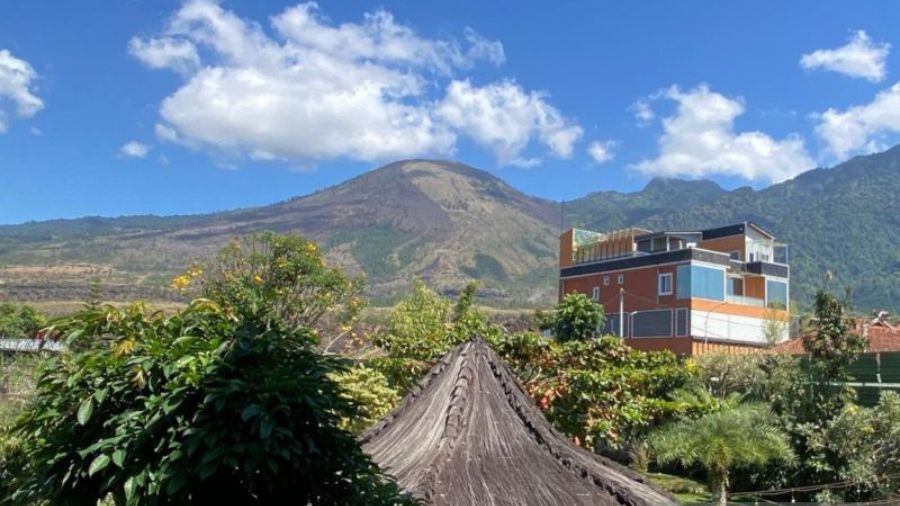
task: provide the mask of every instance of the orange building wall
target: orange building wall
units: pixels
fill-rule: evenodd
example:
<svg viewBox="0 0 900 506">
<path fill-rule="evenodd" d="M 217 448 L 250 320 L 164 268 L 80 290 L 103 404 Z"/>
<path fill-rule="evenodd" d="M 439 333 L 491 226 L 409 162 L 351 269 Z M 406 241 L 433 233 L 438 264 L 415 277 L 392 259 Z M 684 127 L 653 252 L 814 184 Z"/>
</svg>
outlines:
<svg viewBox="0 0 900 506">
<path fill-rule="evenodd" d="M 766 348 L 749 345 L 740 345 L 712 342 L 705 342 L 702 340 L 694 340 L 689 354 L 693 356 L 712 353 L 717 354 L 740 355 L 745 355 L 759 353 Z"/>
<path fill-rule="evenodd" d="M 740 251 L 740 260 L 744 261 L 746 258 L 746 240 L 744 234 L 718 238 L 699 242 L 697 245 L 698 248 L 729 253 L 733 251 Z"/>
<path fill-rule="evenodd" d="M 572 228 L 560 235 L 559 258 L 559 264 L 560 268 L 568 267 L 573 264 L 573 246 L 574 240 L 573 236 L 574 234 Z"/>
<path fill-rule="evenodd" d="M 765 298 L 765 277 L 755 277 L 747 276 L 744 281 L 744 292 L 745 296 L 763 299 Z"/>
<path fill-rule="evenodd" d="M 633 348 L 644 351 L 652 351 L 669 350 L 679 355 L 688 355 L 692 354 L 694 344 L 692 338 L 688 337 L 665 337 L 661 338 L 630 338 L 624 339 L 624 343 Z"/>
</svg>

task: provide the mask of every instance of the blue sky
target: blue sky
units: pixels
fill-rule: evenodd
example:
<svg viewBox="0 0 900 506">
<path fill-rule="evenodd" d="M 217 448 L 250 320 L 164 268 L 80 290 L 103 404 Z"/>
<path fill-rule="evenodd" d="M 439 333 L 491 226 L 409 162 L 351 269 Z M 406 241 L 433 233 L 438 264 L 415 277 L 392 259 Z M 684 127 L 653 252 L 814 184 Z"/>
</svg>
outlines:
<svg viewBox="0 0 900 506">
<path fill-rule="evenodd" d="M 554 199 L 573 198 L 598 189 L 638 190 L 654 175 L 712 179 L 729 188 L 750 184 L 757 188 L 896 143 L 900 125 L 900 63 L 896 54 L 900 4 L 893 2 L 585 2 L 581 4 L 490 2 L 322 2 L 317 5 L 288 2 L 138 0 L 62 2 L 11 0 L 0 5 L 0 223 L 89 215 L 186 214 L 270 203 L 332 185 L 386 162 L 409 157 L 451 158 L 491 171 L 528 193 Z"/>
</svg>

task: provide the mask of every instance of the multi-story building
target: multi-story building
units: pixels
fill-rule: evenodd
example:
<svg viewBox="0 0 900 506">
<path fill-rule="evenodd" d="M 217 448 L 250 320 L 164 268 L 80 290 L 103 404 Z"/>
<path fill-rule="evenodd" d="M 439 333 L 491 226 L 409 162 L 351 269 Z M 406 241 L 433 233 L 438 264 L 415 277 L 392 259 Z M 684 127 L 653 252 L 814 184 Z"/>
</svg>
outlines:
<svg viewBox="0 0 900 506">
<path fill-rule="evenodd" d="M 741 223 L 712 229 L 695 231 L 651 231 L 635 228 L 603 233 L 570 228 L 561 235 L 559 262 L 560 272 L 559 293 L 581 292 L 602 305 L 606 313 L 606 333 L 623 337 L 631 347 L 648 350 L 668 349 L 680 354 L 698 354 L 710 351 L 747 352 L 786 339 L 788 334 L 789 274 L 787 246 L 776 242 L 771 234 L 755 223 Z"/>
</svg>

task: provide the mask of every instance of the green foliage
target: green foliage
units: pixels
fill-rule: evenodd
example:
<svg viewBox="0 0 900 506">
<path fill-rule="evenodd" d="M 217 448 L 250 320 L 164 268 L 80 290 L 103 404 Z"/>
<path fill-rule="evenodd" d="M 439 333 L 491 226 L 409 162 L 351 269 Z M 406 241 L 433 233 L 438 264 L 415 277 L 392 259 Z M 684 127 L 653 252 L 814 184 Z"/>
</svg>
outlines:
<svg viewBox="0 0 900 506">
<path fill-rule="evenodd" d="M 760 399 L 763 395 L 762 390 L 766 382 L 766 374 L 761 364 L 766 358 L 759 355 L 741 355 L 708 353 L 698 356 L 691 359 L 698 372 L 700 383 L 704 389 L 717 397 L 725 397 L 731 394 L 735 393 Z"/>
<path fill-rule="evenodd" d="M 739 467 L 762 466 L 774 460 L 790 463 L 794 461 L 789 439 L 772 421 L 768 408 L 761 404 L 746 404 L 709 413 L 697 419 L 684 419 L 662 427 L 650 435 L 649 444 L 657 462 L 662 464 L 677 463 L 685 467 L 697 465 L 703 468 L 707 473 L 711 489 L 718 493 L 718 504 L 725 504 L 730 472 Z"/>
<path fill-rule="evenodd" d="M 556 338 L 561 341 L 577 340 L 586 339 L 595 336 L 604 323 L 604 315 L 603 308 L 600 304 L 596 303 L 583 294 L 576 292 L 565 295 L 562 301 L 551 314 L 537 312 L 536 318 L 542 330 L 551 330 Z"/>
<path fill-rule="evenodd" d="M 397 304 L 390 314 L 386 331 L 375 338 L 375 343 L 386 351 L 392 358 L 432 363 L 436 361 L 448 352 L 454 346 L 476 336 L 481 336 L 488 340 L 501 331 L 498 327 L 489 323 L 486 314 L 474 308 L 474 299 L 478 284 L 469 283 L 462 292 L 455 305 L 429 288 L 420 280 L 415 283 L 412 293 Z"/>
<path fill-rule="evenodd" d="M 400 400 L 399 392 L 389 386 L 387 376 L 378 370 L 364 365 L 357 365 L 347 371 L 333 374 L 329 377 L 342 388 L 344 397 L 359 409 L 356 415 L 351 418 L 342 418 L 341 427 L 355 434 L 360 434 L 373 425 L 390 411 Z"/>
<path fill-rule="evenodd" d="M 590 448 L 609 447 L 619 449 L 626 448 L 654 425 L 673 416 L 687 408 L 667 399 L 669 393 L 693 381 L 694 370 L 684 367 L 671 352 L 641 352 L 628 347 L 619 339 L 612 337 L 585 340 L 555 341 L 530 332 L 507 335 L 496 325 L 490 323 L 485 314 L 472 306 L 477 286 L 468 285 L 454 305 L 419 282 L 411 295 L 399 303 L 391 314 L 386 332 L 376 338 L 376 343 L 386 351 L 388 356 L 371 360 L 367 364 L 384 373 L 391 385 L 405 392 L 440 358 L 456 345 L 474 336 L 482 336 L 504 359 L 556 428 Z M 575 320 L 588 320 L 591 331 L 602 322 L 602 311 L 575 298 L 568 298 L 570 304 L 562 303 L 560 311 L 564 320 L 576 313 Z M 562 323 L 583 333 L 585 325 Z"/>
<path fill-rule="evenodd" d="M 13 338 L 19 338 L 34 337 L 37 332 L 47 324 L 47 317 L 32 307 L 25 305 L 19 306 L 9 303 L 2 303 L 0 306 L 0 337 Z"/>
<path fill-rule="evenodd" d="M 215 260 L 196 265 L 173 281 L 173 286 L 214 301 L 235 313 L 267 314 L 269 318 L 280 321 L 292 328 L 309 327 L 322 334 L 336 333 L 338 328 L 354 320 L 363 304 L 360 294 L 364 287 L 364 279 L 349 277 L 340 269 L 327 267 L 316 243 L 296 235 L 280 235 L 270 232 L 263 232 L 233 241 L 219 253 Z"/>
<path fill-rule="evenodd" d="M 388 484 L 361 450 L 351 433 L 339 428 L 340 419 L 356 417 L 356 411 L 328 375 L 344 371 L 342 362 L 318 354 L 310 347 L 315 338 L 307 328 L 291 326 L 264 311 L 256 316 L 245 309 L 237 313 L 211 301 L 197 300 L 185 311 L 169 317 L 136 304 L 122 311 L 109 306 L 101 311 L 80 313 L 57 326 L 76 351 L 52 358 L 41 371 L 34 403 L 17 424 L 14 435 L 22 439 L 20 459 L 28 464 L 15 473 L 16 503 L 92 504 L 108 494 L 130 504 L 230 502 L 249 505 L 289 502 L 325 504 L 367 504 L 403 501 L 395 486 Z"/>
<path fill-rule="evenodd" d="M 557 342 L 532 334 L 525 333 L 504 338 L 494 346 L 523 382 L 525 387 L 557 429 L 591 449 L 627 450 L 653 426 L 678 414 L 685 407 L 667 399 L 668 394 L 689 384 L 693 378 L 693 372 L 683 367 L 675 355 L 669 352 L 642 352 L 626 346 L 620 339 L 610 336 L 584 341 Z"/>
<path fill-rule="evenodd" d="M 791 409 L 785 412 L 797 426 L 810 425 L 806 428 L 799 428 L 799 433 L 818 429 L 822 421 L 830 419 L 837 415 L 845 405 L 854 401 L 856 392 L 851 388 L 840 384 L 850 380 L 848 366 L 865 350 L 866 340 L 855 332 L 853 320 L 846 314 L 845 303 L 821 289 L 816 295 L 814 331 L 803 338 L 803 344 L 809 359 L 802 362 L 804 378 L 796 378 L 787 386 L 791 389 L 785 393 L 795 397 L 785 406 Z M 805 388 L 797 388 L 801 383 Z"/>
<path fill-rule="evenodd" d="M 853 405 L 846 406 L 836 417 L 828 421 L 824 431 L 816 434 L 810 443 L 816 454 L 834 454 L 834 460 L 844 464 L 837 469 L 836 478 L 843 480 L 853 480 L 858 482 L 839 496 L 842 500 L 855 501 L 871 500 L 895 495 L 900 488 L 900 440 L 900 396 L 895 392 L 887 391 L 882 394 L 879 404 L 871 408 L 863 408 Z"/>
<path fill-rule="evenodd" d="M 122 504 L 214 503 L 391 504 L 410 502 L 362 452 L 349 428 L 351 422 L 380 414 L 355 408 L 359 394 L 353 386 L 372 387 L 380 381 L 376 372 L 350 368 L 343 361 L 316 353 L 317 331 L 350 322 L 360 307 L 360 282 L 325 266 L 316 246 L 302 238 L 263 233 L 232 243 L 212 262 L 193 267 L 173 281 L 173 287 L 205 295 L 174 316 L 149 311 L 139 302 L 124 310 L 88 304 L 83 312 L 56 323 L 71 351 L 52 358 L 41 371 L 34 400 L 13 429 L 14 450 L 4 452 L 2 473 L 10 478 L 15 503 L 93 504 L 107 496 Z M 348 384 L 346 392 L 332 377 Z"/>
</svg>

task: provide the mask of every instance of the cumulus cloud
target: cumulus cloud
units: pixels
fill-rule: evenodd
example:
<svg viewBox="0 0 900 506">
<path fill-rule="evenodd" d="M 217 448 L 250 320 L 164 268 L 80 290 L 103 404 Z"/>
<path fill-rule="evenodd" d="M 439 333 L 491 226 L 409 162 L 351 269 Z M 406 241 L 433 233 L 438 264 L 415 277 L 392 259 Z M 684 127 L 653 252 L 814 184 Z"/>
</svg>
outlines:
<svg viewBox="0 0 900 506">
<path fill-rule="evenodd" d="M 472 29 L 464 30 L 463 41 L 423 37 L 382 9 L 365 15 L 362 22 L 337 24 L 327 20 L 313 2 L 288 8 L 271 18 L 271 30 L 225 9 L 212 0 L 191 0 L 178 9 L 158 37 L 132 39 L 130 52 L 151 68 L 168 68 L 183 74 L 184 83 L 161 102 L 158 139 L 235 156 L 303 163 L 340 158 L 374 161 L 416 156 L 453 154 L 459 137 L 465 135 L 492 151 L 503 164 L 517 160 L 532 141 L 542 143 L 556 156 L 568 157 L 581 129 L 562 118 L 541 93 L 527 91 L 509 80 L 477 86 L 456 75 L 482 62 L 498 65 L 506 61 L 502 43 L 484 38 Z M 488 118 L 470 117 L 486 111 L 492 115 Z"/>
<path fill-rule="evenodd" d="M 833 49 L 820 49 L 802 56 L 800 62 L 801 67 L 808 69 L 819 69 L 833 71 L 857 78 L 863 78 L 873 82 L 882 81 L 886 75 L 886 67 L 885 62 L 890 50 L 890 43 L 874 43 L 864 30 L 855 31 L 846 45 Z"/>
<path fill-rule="evenodd" d="M 615 155 L 614 151 L 617 145 L 616 141 L 607 140 L 609 141 L 594 141 L 589 144 L 587 148 L 587 152 L 593 161 L 599 165 L 612 160 Z"/>
<path fill-rule="evenodd" d="M 130 141 L 122 146 L 119 151 L 120 156 L 128 158 L 137 158 L 142 159 L 149 153 L 150 147 L 146 144 L 135 141 Z"/>
<path fill-rule="evenodd" d="M 0 50 L 0 133 L 6 132 L 8 128 L 9 115 L 14 111 L 20 118 L 28 118 L 33 116 L 44 107 L 43 101 L 34 94 L 33 87 L 33 81 L 37 78 L 37 74 L 29 63 L 12 55 L 9 50 Z"/>
<path fill-rule="evenodd" d="M 694 89 L 683 91 L 676 85 L 661 92 L 658 97 L 674 101 L 677 105 L 676 113 L 663 119 L 663 132 L 659 140 L 660 152 L 656 158 L 641 161 L 634 166 L 637 170 L 650 175 L 701 177 L 716 174 L 736 176 L 749 180 L 783 181 L 814 167 L 814 162 L 806 152 L 803 140 L 798 135 L 792 135 L 782 140 L 776 140 L 761 132 L 755 131 L 738 133 L 734 131 L 734 120 L 746 111 L 742 98 L 733 99 L 711 91 L 707 85 L 701 85 Z"/>
<path fill-rule="evenodd" d="M 475 88 L 469 81 L 453 81 L 448 87 L 446 95 L 436 109 L 436 116 L 455 129 L 465 133 L 477 143 L 495 152 L 501 163 L 507 164 L 515 160 L 533 138 L 538 138 L 556 157 L 567 158 L 571 156 L 574 144 L 582 135 L 582 129 L 566 120 L 555 108 L 548 104 L 544 95 L 536 92 L 527 92 L 514 82 L 506 81 Z"/>
<path fill-rule="evenodd" d="M 852 153 L 859 152 L 874 152 L 887 147 L 890 143 L 886 136 L 900 133 L 900 82 L 878 93 L 869 104 L 853 106 L 841 111 L 831 108 L 820 114 L 814 116 L 817 120 L 816 133 L 825 143 L 830 151 L 838 158 L 843 158 Z"/>
</svg>

